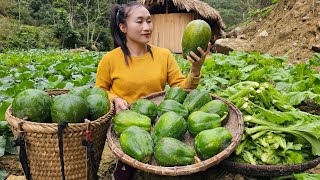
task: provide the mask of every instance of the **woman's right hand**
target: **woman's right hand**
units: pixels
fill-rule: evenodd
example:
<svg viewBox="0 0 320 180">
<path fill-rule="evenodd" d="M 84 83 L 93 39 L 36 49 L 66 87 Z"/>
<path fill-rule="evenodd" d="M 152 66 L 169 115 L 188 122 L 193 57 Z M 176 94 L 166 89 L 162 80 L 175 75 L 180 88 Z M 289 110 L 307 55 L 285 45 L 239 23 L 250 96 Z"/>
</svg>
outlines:
<svg viewBox="0 0 320 180">
<path fill-rule="evenodd" d="M 127 110 L 128 108 L 128 103 L 123 99 L 119 97 L 115 98 L 113 100 L 115 106 L 116 114 L 123 110 Z"/>
</svg>

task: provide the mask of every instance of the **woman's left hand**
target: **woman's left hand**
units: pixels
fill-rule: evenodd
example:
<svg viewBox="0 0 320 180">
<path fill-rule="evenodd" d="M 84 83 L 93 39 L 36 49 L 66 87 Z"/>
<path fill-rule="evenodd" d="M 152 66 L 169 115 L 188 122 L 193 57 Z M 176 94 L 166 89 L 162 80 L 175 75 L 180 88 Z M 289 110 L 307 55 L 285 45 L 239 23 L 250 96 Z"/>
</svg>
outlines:
<svg viewBox="0 0 320 180">
<path fill-rule="evenodd" d="M 190 55 L 193 57 L 187 56 L 187 60 L 189 60 L 192 64 L 190 71 L 191 74 L 195 77 L 199 76 L 200 75 L 200 71 L 203 64 L 207 55 L 209 54 L 211 48 L 211 44 L 212 43 L 208 42 L 208 46 L 206 51 L 204 52 L 202 48 L 200 47 L 197 48 L 201 55 L 201 57 L 197 56 L 192 50 L 190 53 Z"/>
</svg>

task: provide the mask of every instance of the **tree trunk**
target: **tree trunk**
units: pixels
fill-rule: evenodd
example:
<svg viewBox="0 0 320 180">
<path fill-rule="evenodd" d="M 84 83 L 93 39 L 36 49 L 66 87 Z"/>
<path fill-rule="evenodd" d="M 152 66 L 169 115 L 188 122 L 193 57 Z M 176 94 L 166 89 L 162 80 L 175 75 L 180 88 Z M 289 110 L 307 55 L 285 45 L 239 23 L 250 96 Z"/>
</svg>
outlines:
<svg viewBox="0 0 320 180">
<path fill-rule="evenodd" d="M 86 40 L 86 44 L 88 47 L 89 44 L 90 32 L 90 28 L 89 13 L 89 6 L 90 0 L 86 0 L 86 19 L 87 25 Z"/>
<path fill-rule="evenodd" d="M 73 0 L 69 0 L 68 8 L 69 10 L 69 24 L 72 30 L 73 28 L 74 30 L 74 12 L 73 8 L 74 10 Z"/>
</svg>

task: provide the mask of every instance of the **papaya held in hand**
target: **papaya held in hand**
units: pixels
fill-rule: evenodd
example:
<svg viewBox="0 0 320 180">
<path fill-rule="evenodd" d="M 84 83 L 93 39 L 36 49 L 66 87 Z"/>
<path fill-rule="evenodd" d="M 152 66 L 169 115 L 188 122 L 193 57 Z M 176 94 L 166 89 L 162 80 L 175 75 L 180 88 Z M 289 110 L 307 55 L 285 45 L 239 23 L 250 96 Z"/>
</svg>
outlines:
<svg viewBox="0 0 320 180">
<path fill-rule="evenodd" d="M 185 59 L 188 55 L 189 57 L 192 50 L 197 56 L 201 55 L 197 48 L 200 47 L 205 51 L 208 47 L 208 42 L 210 41 L 211 37 L 211 29 L 209 25 L 206 21 L 202 20 L 194 20 L 187 24 L 187 25 L 183 33 L 182 44 L 183 56 Z"/>
<path fill-rule="evenodd" d="M 194 20 L 187 24 L 187 25 L 184 31 L 182 41 L 182 53 L 183 57 L 190 61 L 192 64 L 191 70 L 190 72 L 195 76 L 199 76 L 200 74 L 200 70 L 206 56 L 210 51 L 211 45 L 210 41 L 211 37 L 211 29 L 208 23 L 203 20 Z"/>
</svg>

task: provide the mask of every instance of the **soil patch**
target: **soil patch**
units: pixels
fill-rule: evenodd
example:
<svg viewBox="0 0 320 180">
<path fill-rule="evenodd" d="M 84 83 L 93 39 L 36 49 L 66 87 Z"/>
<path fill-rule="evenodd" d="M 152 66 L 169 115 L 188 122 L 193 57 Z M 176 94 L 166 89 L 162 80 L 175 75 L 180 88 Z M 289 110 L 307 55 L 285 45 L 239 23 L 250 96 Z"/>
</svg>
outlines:
<svg viewBox="0 0 320 180">
<path fill-rule="evenodd" d="M 294 63 L 304 62 L 310 59 L 314 52 L 312 46 L 320 44 L 320 0 L 281 0 L 267 18 L 254 20 L 244 27 L 242 27 L 242 33 L 251 44 L 250 51 L 257 51 L 263 53 L 268 53 L 277 56 L 283 56 L 285 55 L 289 57 L 289 62 Z"/>
<path fill-rule="evenodd" d="M 0 165 L 1 169 L 2 169 L 6 170 L 9 174 L 10 175 L 14 175 L 19 176 L 23 175 L 22 167 L 19 161 L 18 155 L 11 155 L 7 154 L 2 157 L 0 157 Z"/>
</svg>

